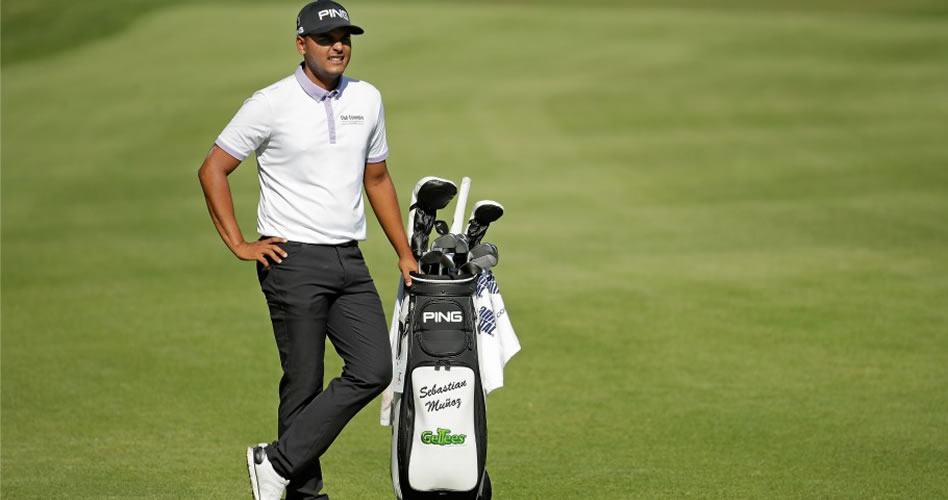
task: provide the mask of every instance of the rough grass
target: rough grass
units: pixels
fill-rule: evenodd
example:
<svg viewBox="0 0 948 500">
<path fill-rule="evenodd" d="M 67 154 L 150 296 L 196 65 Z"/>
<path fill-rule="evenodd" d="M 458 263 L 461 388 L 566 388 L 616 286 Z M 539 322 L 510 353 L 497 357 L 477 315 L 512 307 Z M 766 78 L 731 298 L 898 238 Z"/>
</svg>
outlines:
<svg viewBox="0 0 948 500">
<path fill-rule="evenodd" d="M 942 8 L 936 3 L 786 9 L 687 7 L 603 6 L 578 11 L 519 4 L 361 4 L 351 7 L 371 35 L 357 40 L 351 74 L 375 83 L 386 98 L 392 171 L 403 198 L 420 176 L 474 177 L 472 199 L 495 198 L 509 209 L 487 237 L 502 248 L 498 276 L 524 351 L 509 364 L 506 387 L 490 395 L 490 468 L 498 498 L 938 498 L 948 496 L 947 370 L 948 216 L 948 95 L 948 20 L 917 14 Z M 232 499 L 247 496 L 241 448 L 275 433 L 277 355 L 251 265 L 234 261 L 208 221 L 195 172 L 208 147 L 246 95 L 292 71 L 296 59 L 288 29 L 298 5 L 229 5 L 225 23 L 218 4 L 158 8 L 122 17 L 121 27 L 67 48 L 10 58 L 18 6 L 4 1 L 2 109 L 2 498 Z M 328 492 L 336 498 L 391 498 L 387 466 L 388 430 L 377 425 L 377 401 L 356 417 L 324 459 Z M 363 248 L 386 304 L 395 292 L 395 261 L 382 233 L 374 224 Z M 233 174 L 241 224 L 251 234 L 257 193 L 252 161 Z"/>
</svg>

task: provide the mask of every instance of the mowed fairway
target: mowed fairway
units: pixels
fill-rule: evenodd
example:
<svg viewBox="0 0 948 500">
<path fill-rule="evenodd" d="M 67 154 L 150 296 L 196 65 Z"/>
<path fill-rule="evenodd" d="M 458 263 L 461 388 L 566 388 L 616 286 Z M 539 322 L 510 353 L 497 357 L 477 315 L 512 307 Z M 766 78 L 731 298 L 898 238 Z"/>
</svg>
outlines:
<svg viewBox="0 0 948 500">
<path fill-rule="evenodd" d="M 507 366 L 505 387 L 489 395 L 489 468 L 497 499 L 652 498 L 948 498 L 948 59 L 948 18 L 834 2 L 825 9 L 709 8 L 631 6 L 618 1 L 612 6 L 427 3 L 354 3 L 348 6 L 368 35 L 355 39 L 351 75 L 374 83 L 385 97 L 391 170 L 404 203 L 418 177 L 474 178 L 471 200 L 494 198 L 508 209 L 486 238 L 501 247 L 497 278 L 524 350 Z M 291 73 L 297 60 L 291 35 L 298 2 L 261 6 L 216 4 L 154 8 L 117 32 L 47 56 L 16 60 L 2 67 L 2 495 L 3 499 L 248 499 L 243 447 L 275 436 L 279 359 L 252 265 L 236 261 L 213 231 L 195 171 L 218 133 L 250 93 Z M 335 499 L 392 499 L 388 469 L 389 429 L 378 426 L 378 400 L 357 416 L 323 459 L 327 492 Z M 388 310 L 397 279 L 394 256 L 372 215 L 363 249 Z M 253 237 L 257 192 L 254 162 L 249 159 L 231 178 L 246 237 Z M 337 374 L 341 364 L 330 349 L 327 374 Z"/>
</svg>

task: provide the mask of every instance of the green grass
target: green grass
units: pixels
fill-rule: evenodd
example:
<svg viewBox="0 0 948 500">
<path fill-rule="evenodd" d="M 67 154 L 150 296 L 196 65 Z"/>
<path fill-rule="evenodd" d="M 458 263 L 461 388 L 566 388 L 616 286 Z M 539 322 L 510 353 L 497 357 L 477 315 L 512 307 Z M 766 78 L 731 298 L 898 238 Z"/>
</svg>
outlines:
<svg viewBox="0 0 948 500">
<path fill-rule="evenodd" d="M 948 17 L 941 2 L 752 4 L 733 1 L 714 6 L 681 0 L 666 8 L 651 2 L 573 9 L 518 3 L 359 3 L 349 7 L 370 34 L 356 41 L 351 74 L 376 84 L 385 96 L 393 175 L 403 199 L 420 176 L 474 177 L 472 199 L 495 198 L 509 210 L 487 237 L 502 248 L 498 279 L 524 350 L 507 366 L 507 386 L 490 395 L 490 470 L 498 498 L 943 498 L 948 496 L 948 363 L 948 140 Z M 249 93 L 290 73 L 297 60 L 289 33 L 298 4 L 173 4 L 137 9 L 114 3 L 114 28 L 81 34 L 73 45 L 34 46 L 28 41 L 44 24 L 69 25 L 60 17 L 38 18 L 25 3 L 3 2 L 2 104 L 2 498 L 227 499 L 247 497 L 241 447 L 275 434 L 278 358 L 252 265 L 235 261 L 214 233 L 194 174 L 209 145 Z M 377 425 L 377 401 L 353 420 L 323 460 L 329 494 L 342 499 L 391 499 L 387 467 L 389 430 Z M 374 222 L 363 248 L 387 306 L 396 290 L 394 255 Z M 252 235 L 257 191 L 252 161 L 232 176 L 240 223 Z M 339 371 L 339 361 L 330 354 L 328 373 Z"/>
</svg>

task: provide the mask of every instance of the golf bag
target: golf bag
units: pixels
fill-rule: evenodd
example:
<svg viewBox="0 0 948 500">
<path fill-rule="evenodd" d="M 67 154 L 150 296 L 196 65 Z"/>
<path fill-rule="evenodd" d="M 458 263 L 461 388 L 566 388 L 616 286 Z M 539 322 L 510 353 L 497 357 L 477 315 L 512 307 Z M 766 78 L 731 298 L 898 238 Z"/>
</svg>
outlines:
<svg viewBox="0 0 948 500">
<path fill-rule="evenodd" d="M 396 494 L 400 500 L 452 499 L 489 500 L 491 496 L 490 482 L 485 469 L 487 449 L 486 400 L 479 372 L 473 299 L 478 276 L 454 277 L 412 274 L 406 313 L 400 325 L 395 380 L 401 396 L 395 399 L 394 406 L 391 473 Z"/>
</svg>

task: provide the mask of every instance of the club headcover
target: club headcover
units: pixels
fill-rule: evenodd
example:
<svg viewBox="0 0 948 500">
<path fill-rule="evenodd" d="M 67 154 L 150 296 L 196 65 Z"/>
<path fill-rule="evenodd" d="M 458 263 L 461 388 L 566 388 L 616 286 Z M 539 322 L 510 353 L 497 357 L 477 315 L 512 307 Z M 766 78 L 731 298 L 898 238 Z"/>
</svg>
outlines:
<svg viewBox="0 0 948 500">
<path fill-rule="evenodd" d="M 457 187 L 452 181 L 441 178 L 428 176 L 421 179 L 416 184 L 413 194 L 414 204 L 411 208 L 419 208 L 429 211 L 434 211 L 444 209 L 457 193 Z"/>
<path fill-rule="evenodd" d="M 435 223 L 436 212 L 446 206 L 457 193 L 457 186 L 450 180 L 430 176 L 423 178 L 417 182 L 412 195 L 413 202 L 409 208 L 412 230 L 410 243 L 414 255 L 417 259 L 427 250 L 429 235 Z"/>
<path fill-rule="evenodd" d="M 475 245 L 479 243 L 485 234 L 490 224 L 500 218 L 504 212 L 503 206 L 496 202 L 491 200 L 481 200 L 474 204 L 468 226 L 465 232 L 471 245 Z"/>
<path fill-rule="evenodd" d="M 483 225 L 492 223 L 501 218 L 504 212 L 503 206 L 497 202 L 490 200 L 482 200 L 475 203 L 473 207 L 470 219 L 474 220 Z"/>
</svg>

